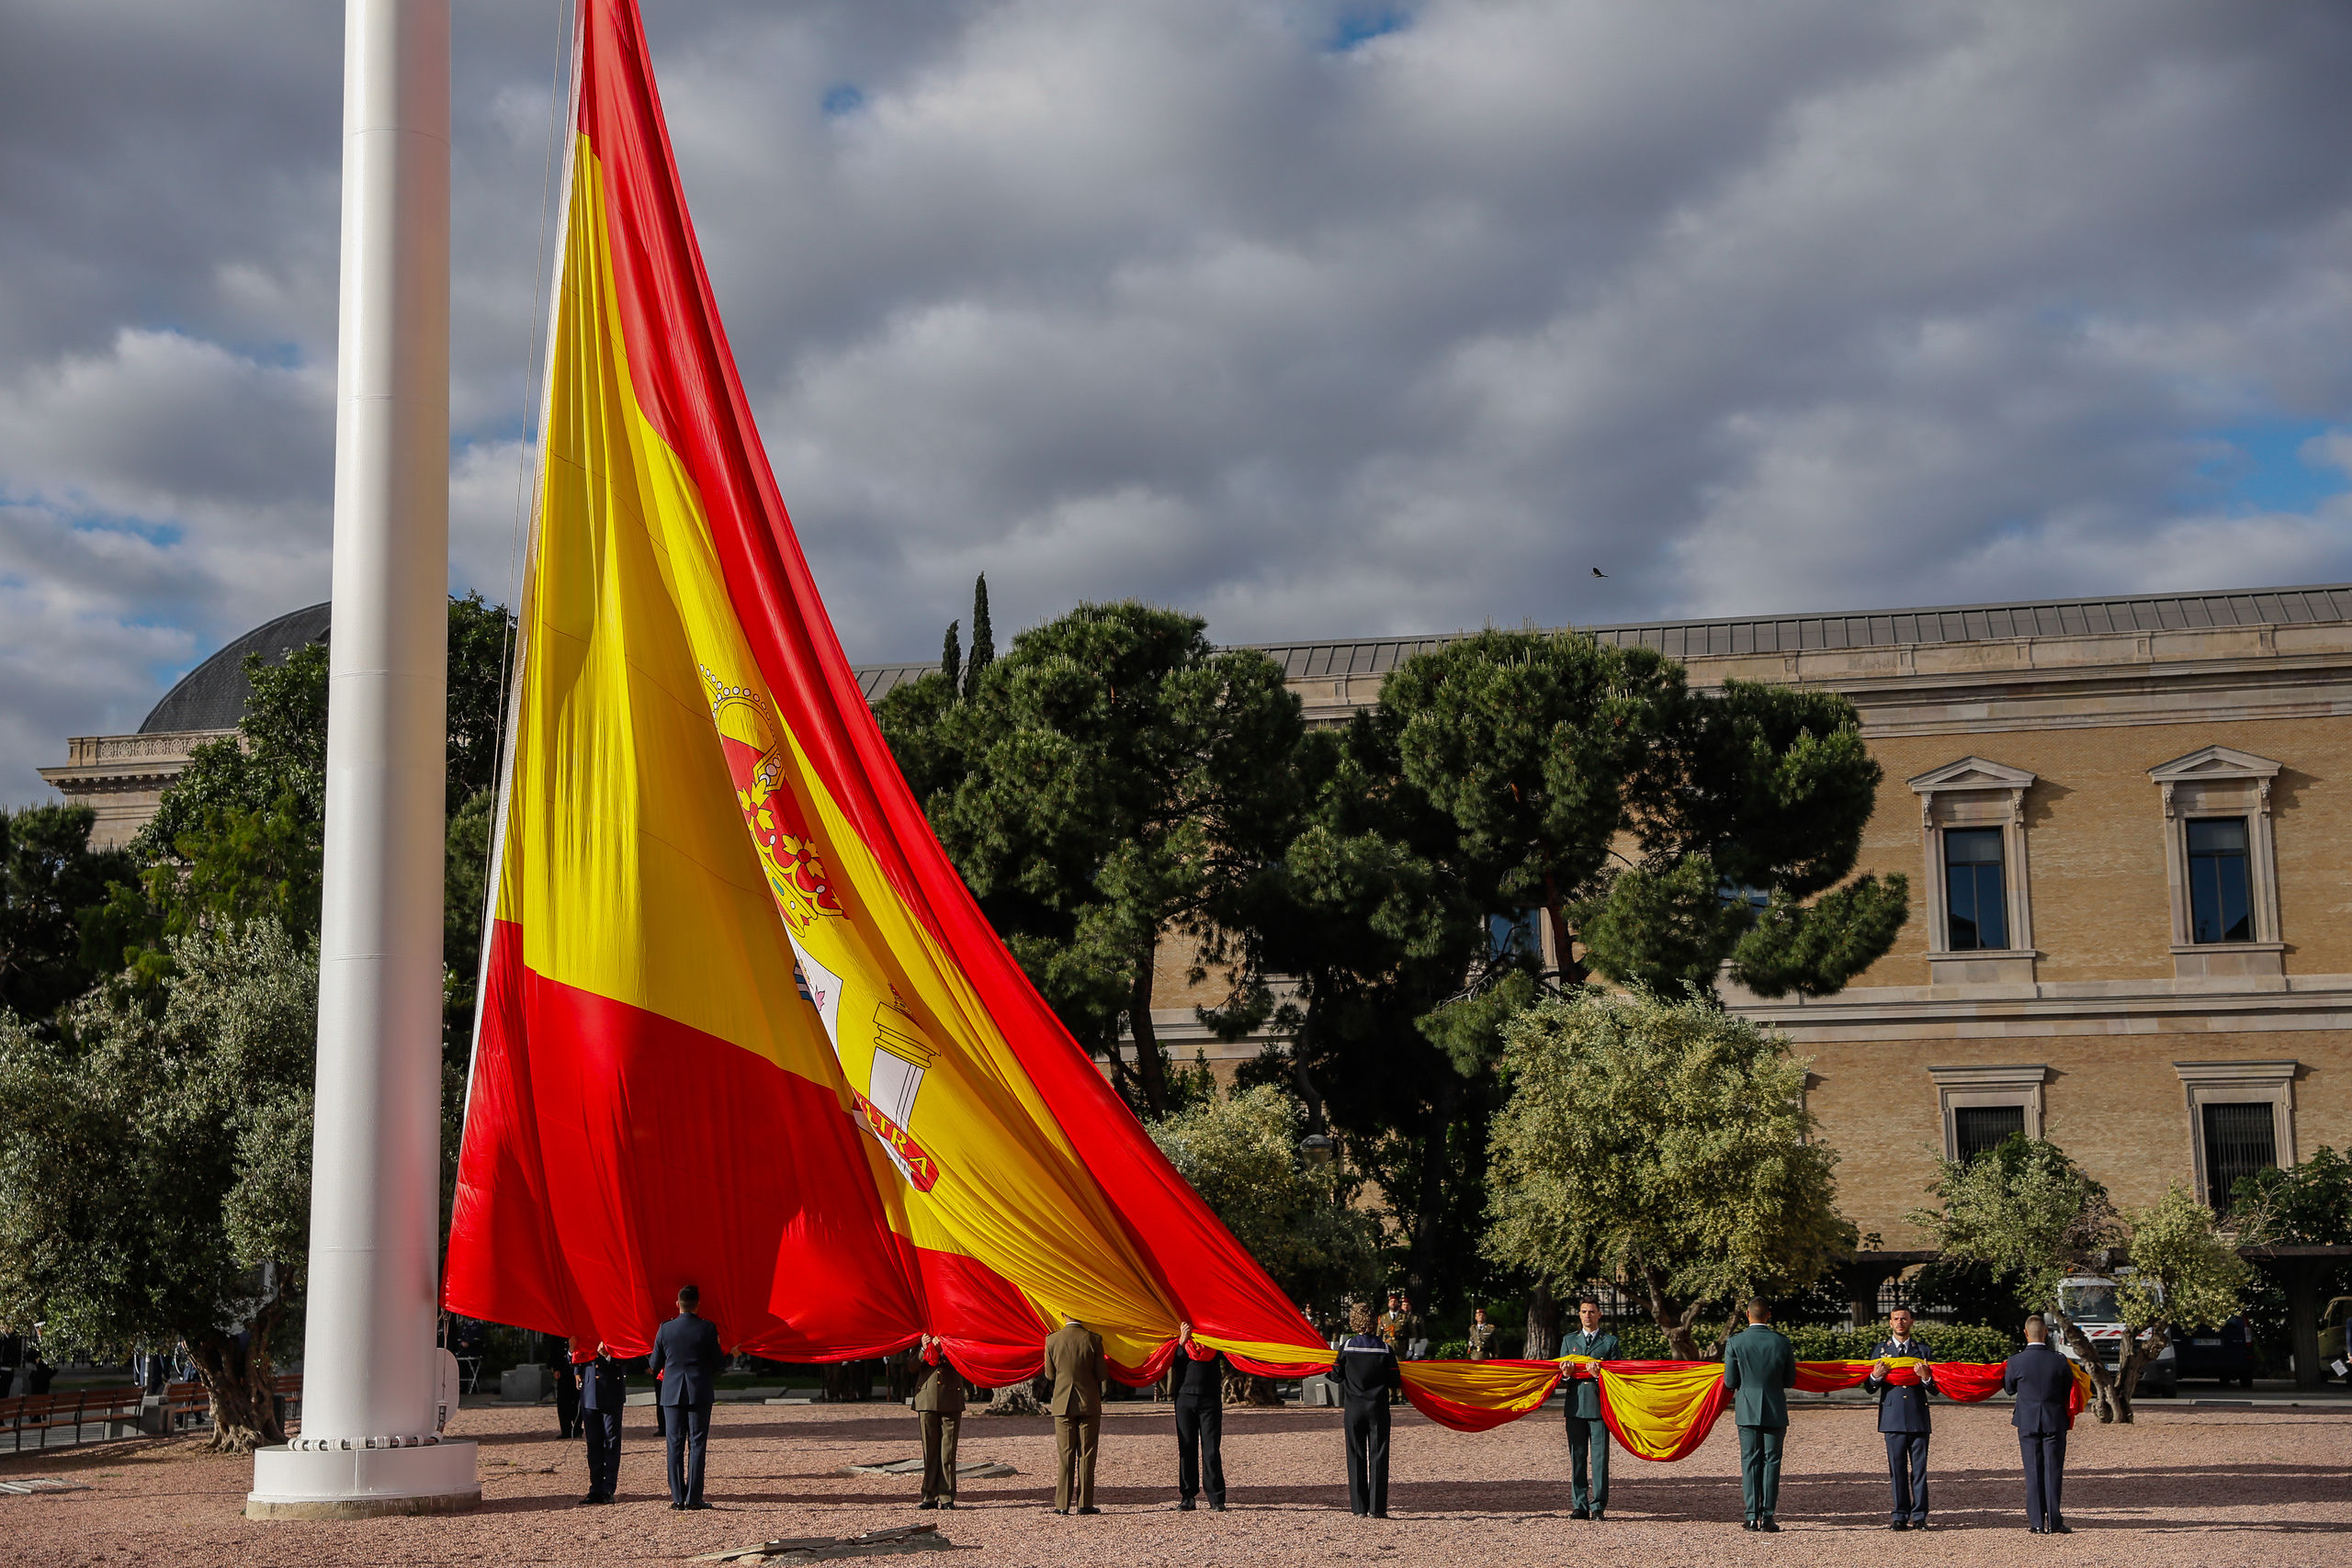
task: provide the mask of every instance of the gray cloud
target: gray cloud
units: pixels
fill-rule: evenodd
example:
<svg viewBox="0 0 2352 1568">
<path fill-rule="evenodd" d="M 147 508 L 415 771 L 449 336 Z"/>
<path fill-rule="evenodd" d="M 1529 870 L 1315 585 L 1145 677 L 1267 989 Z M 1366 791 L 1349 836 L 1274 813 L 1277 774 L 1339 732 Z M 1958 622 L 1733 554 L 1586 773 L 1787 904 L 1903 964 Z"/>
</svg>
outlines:
<svg viewBox="0 0 2352 1568">
<path fill-rule="evenodd" d="M 1023 625 L 1083 597 L 1137 595 L 1200 610 L 1230 640 L 2352 577 L 2352 166 L 2345 164 L 2352 22 L 2328 5 L 1426 5 L 1347 48 L 1377 7 L 1215 0 L 830 6 L 646 0 L 674 138 L 714 278 L 781 484 L 854 658 L 923 656 L 985 569 L 1002 625 Z M 340 21 L 326 6 L 12 3 L 0 82 L 0 797 L 28 795 L 65 735 L 133 723 L 172 673 L 239 628 L 325 591 Z M 563 6 L 458 4 L 453 581 L 504 592 L 526 446 L 555 23 Z"/>
</svg>

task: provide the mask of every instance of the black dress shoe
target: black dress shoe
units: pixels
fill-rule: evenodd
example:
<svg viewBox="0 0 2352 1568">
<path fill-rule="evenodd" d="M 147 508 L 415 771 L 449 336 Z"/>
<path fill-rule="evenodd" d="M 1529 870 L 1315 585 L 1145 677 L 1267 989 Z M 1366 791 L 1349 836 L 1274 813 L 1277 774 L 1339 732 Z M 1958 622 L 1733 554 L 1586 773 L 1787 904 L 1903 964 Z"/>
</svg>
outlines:
<svg viewBox="0 0 2352 1568">
<path fill-rule="evenodd" d="M 1573 1520 L 1583 1520 L 1588 1519 L 1591 1517 L 1589 1510 L 1583 1507 L 1574 1507 L 1569 1517 Z"/>
<path fill-rule="evenodd" d="M 1780 1533 L 1781 1529 L 1773 1517 L 1767 1516 L 1758 1522 L 1757 1529 L 1760 1531 L 1770 1533 Z"/>
<path fill-rule="evenodd" d="M 577 1506 L 595 1506 L 602 1503 L 605 1500 L 596 1493 L 592 1492 L 578 1501 Z"/>
<path fill-rule="evenodd" d="M 2043 1527 L 2034 1527 L 2029 1526 L 2029 1532 L 2037 1535 L 2041 1535 L 2049 1533 Z"/>
<path fill-rule="evenodd" d="M 940 1506 L 935 1499 L 926 1498 L 919 1502 L 917 1506 L 919 1511 L 935 1510 Z"/>
<path fill-rule="evenodd" d="M 1227 1511 L 1227 1505 L 1221 1501 L 1213 1501 L 1207 1504 L 1208 1510 L 1222 1513 Z"/>
<path fill-rule="evenodd" d="M 1182 1498 L 1177 1506 L 1178 1511 L 1195 1511 L 1195 1504 L 1192 1498 Z"/>
<path fill-rule="evenodd" d="M 1604 1513 L 1601 1508 L 1596 1507 L 1590 1512 L 1590 1518 L 1597 1522 L 1603 1520 Z"/>
<path fill-rule="evenodd" d="M 684 1506 L 688 1511 L 700 1511 L 712 1509 L 712 1506 L 707 1500 L 695 1499 Z"/>
<path fill-rule="evenodd" d="M 1758 1528 L 1757 1520 L 1750 1518 L 1747 1518 L 1742 1521 L 1741 1529 L 1746 1531 L 1755 1531 Z"/>
<path fill-rule="evenodd" d="M 673 1500 L 669 1506 L 670 1509 L 676 1511 L 684 1511 L 686 1506 L 684 1502 Z"/>
<path fill-rule="evenodd" d="M 1373 1510 L 1369 1517 L 1382 1519 L 1385 1519 L 1389 1517 L 1385 1509 Z"/>
<path fill-rule="evenodd" d="M 1069 1513 L 1068 1509 L 1060 1507 L 1056 1507 L 1051 1510 L 1053 1514 L 1065 1516 Z"/>
<path fill-rule="evenodd" d="M 939 1500 L 936 1506 L 938 1509 L 944 1511 L 954 1511 L 956 1507 L 956 1501 L 952 1497 Z"/>
<path fill-rule="evenodd" d="M 2056 1534 L 2072 1534 L 2071 1527 L 2061 1520 L 2047 1527 L 2046 1533 Z"/>
<path fill-rule="evenodd" d="M 1894 1519 L 1890 1522 L 1889 1529 L 1897 1531 L 1907 1531 L 1911 1527 L 1907 1519 Z"/>
<path fill-rule="evenodd" d="M 1076 1514 L 1083 1516 L 1097 1515 L 1101 1512 L 1100 1508 L 1092 1505 L 1085 1505 L 1075 1509 Z"/>
</svg>

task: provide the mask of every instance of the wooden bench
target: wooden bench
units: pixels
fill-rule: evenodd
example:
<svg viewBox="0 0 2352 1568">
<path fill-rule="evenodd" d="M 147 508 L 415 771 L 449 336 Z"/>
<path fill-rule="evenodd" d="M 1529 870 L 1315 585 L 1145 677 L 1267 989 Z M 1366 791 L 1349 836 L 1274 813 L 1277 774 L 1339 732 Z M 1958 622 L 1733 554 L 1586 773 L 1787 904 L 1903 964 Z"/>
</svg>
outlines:
<svg viewBox="0 0 2352 1568">
<path fill-rule="evenodd" d="M 200 1381 L 167 1383 L 162 1394 L 165 1433 L 176 1432 L 186 1426 L 209 1420 L 210 1404 L 209 1392 Z"/>
<path fill-rule="evenodd" d="M 109 1389 L 85 1390 L 0 1399 L 0 1429 L 10 1434 L 13 1450 L 20 1451 L 27 1432 L 40 1432 L 43 1448 L 49 1432 L 71 1427 L 78 1443 L 85 1425 L 99 1425 L 103 1429 L 118 1423 L 137 1424 L 144 1393 L 135 1385 Z"/>
</svg>

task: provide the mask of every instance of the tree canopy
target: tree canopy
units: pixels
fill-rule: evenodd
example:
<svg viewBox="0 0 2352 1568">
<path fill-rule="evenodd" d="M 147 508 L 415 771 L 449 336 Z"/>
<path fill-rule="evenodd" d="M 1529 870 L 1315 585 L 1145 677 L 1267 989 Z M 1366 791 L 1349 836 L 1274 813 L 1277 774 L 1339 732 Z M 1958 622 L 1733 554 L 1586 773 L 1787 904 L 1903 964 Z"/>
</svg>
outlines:
<svg viewBox="0 0 2352 1568">
<path fill-rule="evenodd" d="M 73 1007 L 67 1039 L 40 1035 L 12 1013 L 0 1013 L 0 1319 L 45 1322 L 47 1337 L 74 1346 L 184 1340 L 215 1399 L 215 1446 L 240 1450 L 284 1439 L 269 1399 L 273 1337 L 300 1292 L 308 1226 L 316 996 L 316 953 L 266 916 L 242 926 L 166 938 L 172 960 L 152 998 L 125 987 L 101 987 Z"/>
<path fill-rule="evenodd" d="M 1172 1109 L 1168 1066 L 1151 1022 L 1161 931 L 1197 934 L 1231 922 L 1236 899 L 1282 846 L 1295 800 L 1286 760 L 1303 728 L 1297 700 L 1283 688 L 1280 669 L 1261 653 L 1211 649 L 1198 618 L 1127 603 L 1086 606 L 1018 637 L 1005 656 L 982 665 L 978 637 L 959 702 L 941 676 L 916 682 L 884 706 L 882 725 L 956 867 L 1030 976 L 1077 1036 L 1129 1075 L 1120 1046 L 1122 1021 L 1136 1044 L 1132 1088 L 1152 1115 Z"/>
<path fill-rule="evenodd" d="M 1803 1095 L 1806 1064 L 1789 1055 L 1778 1037 L 1696 995 L 1676 1002 L 1645 993 L 1586 990 L 1543 999 L 1502 1026 L 1502 1072 L 1511 1093 L 1493 1122 L 1487 1248 L 1497 1258 L 1563 1285 L 1599 1276 L 1634 1281 L 1678 1356 L 1698 1357 L 1693 1326 L 1703 1313 L 1750 1293 L 1810 1286 L 1851 1251 L 1857 1235 L 1835 1207 L 1835 1154 L 1819 1142 Z"/>
<path fill-rule="evenodd" d="M 89 842 L 96 814 L 88 806 L 51 804 L 0 810 L 0 1008 L 44 1026 L 62 1006 L 79 996 L 112 967 L 111 954 L 85 941 L 83 913 L 104 901 L 107 883 L 131 876 L 134 861 L 124 850 L 94 850 Z"/>
<path fill-rule="evenodd" d="M 1154 1141 L 1204 1201 L 1292 1300 L 1329 1313 L 1349 1299 L 1374 1294 L 1381 1283 L 1379 1224 L 1372 1214 L 1351 1204 L 1354 1183 L 1335 1163 L 1314 1164 L 1302 1156 L 1303 1115 L 1295 1102 L 1267 1085 L 1206 1100 L 1175 1115 L 1146 1124 Z"/>
</svg>

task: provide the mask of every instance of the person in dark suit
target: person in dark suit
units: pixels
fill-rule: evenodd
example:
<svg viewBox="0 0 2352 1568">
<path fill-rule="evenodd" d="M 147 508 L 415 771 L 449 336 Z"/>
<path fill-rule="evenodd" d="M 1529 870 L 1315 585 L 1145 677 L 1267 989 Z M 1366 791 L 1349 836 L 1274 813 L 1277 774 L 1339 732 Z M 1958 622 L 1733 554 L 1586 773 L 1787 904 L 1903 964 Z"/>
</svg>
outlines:
<svg viewBox="0 0 2352 1568">
<path fill-rule="evenodd" d="M 699 1288 L 689 1283 L 677 1295 L 678 1314 L 660 1328 L 648 1367 L 661 1381 L 660 1394 L 673 1509 L 703 1509 L 710 1506 L 702 1497 L 706 1451 L 717 1377 L 725 1359 L 716 1326 L 698 1315 Z"/>
<path fill-rule="evenodd" d="M 1928 1513 L 1928 1467 L 1931 1423 L 1928 1396 L 1934 1392 L 1931 1348 L 1911 1337 L 1915 1319 L 1908 1309 L 1897 1307 L 1890 1316 L 1890 1337 L 1873 1350 L 1874 1364 L 1864 1386 L 1879 1397 L 1879 1430 L 1884 1438 L 1892 1495 L 1891 1529 L 1926 1529 Z M 1921 1382 L 1915 1386 L 1892 1383 L 1890 1359 L 1913 1358 L 1924 1363 L 1915 1369 Z"/>
<path fill-rule="evenodd" d="M 1221 1460 L 1223 1387 L 1227 1364 L 1223 1355 L 1193 1342 L 1190 1323 L 1180 1323 L 1176 1348 L 1170 1368 L 1179 1461 L 1180 1511 L 1193 1511 L 1195 1495 L 1204 1493 L 1210 1511 L 1226 1511 L 1226 1489 Z"/>
<path fill-rule="evenodd" d="M 1103 1350 L 1102 1338 L 1075 1319 L 1068 1319 L 1045 1343 L 1045 1364 L 1053 1382 L 1048 1406 L 1055 1419 L 1057 1467 L 1054 1513 L 1098 1514 L 1092 1496 L 1102 1416 Z"/>
<path fill-rule="evenodd" d="M 1369 1303 L 1356 1303 L 1350 1307 L 1350 1335 L 1338 1348 L 1327 1379 L 1340 1386 L 1351 1508 L 1354 1515 L 1385 1518 L 1391 1417 L 1388 1401 L 1389 1392 L 1402 1388 L 1401 1370 L 1392 1346 L 1373 1333 L 1374 1320 Z"/>
<path fill-rule="evenodd" d="M 1770 1326 L 1770 1305 L 1759 1296 L 1747 1304 L 1748 1328 L 1731 1337 L 1725 1345 L 1724 1383 L 1734 1392 L 1736 1418 L 1741 1453 L 1745 1529 L 1777 1533 L 1777 1495 L 1787 1424 L 1786 1391 L 1794 1385 L 1795 1359 L 1790 1340 Z"/>
<path fill-rule="evenodd" d="M 2032 1534 L 2073 1533 L 2064 1519 L 2062 1497 L 2066 1440 L 2071 1419 L 2070 1402 L 2075 1384 L 2072 1361 L 2047 1344 L 2047 1324 L 2039 1314 L 2025 1319 L 2026 1347 L 2004 1364 L 2003 1391 L 2014 1395 L 2013 1423 L 2018 1434 L 2027 1493 L 2028 1525 Z"/>
<path fill-rule="evenodd" d="M 1569 1382 L 1564 1402 L 1572 1474 L 1572 1519 L 1602 1519 L 1607 1501 L 1611 1436 L 1602 1415 L 1599 1382 L 1588 1375 Z M 1619 1338 L 1603 1328 L 1600 1305 L 1596 1299 L 1586 1295 L 1577 1301 L 1579 1328 L 1564 1337 L 1560 1354 L 1588 1356 L 1602 1361 L 1620 1359 Z"/>
<path fill-rule="evenodd" d="M 919 1368 L 912 1401 L 921 1427 L 923 1460 L 922 1494 L 917 1508 L 953 1510 L 956 1506 L 957 1454 L 960 1420 L 966 1403 L 965 1381 L 947 1358 L 941 1339 L 925 1332 L 921 1340 Z"/>
<path fill-rule="evenodd" d="M 571 1341 L 567 1339 L 554 1368 L 554 1390 L 560 1440 L 571 1440 L 580 1424 L 578 1418 L 580 1389 L 577 1369 L 573 1359 L 574 1351 Z"/>
<path fill-rule="evenodd" d="M 585 1434 L 590 1488 L 581 1506 L 608 1505 L 614 1501 L 618 1472 L 622 1417 L 627 1393 L 625 1373 L 606 1345 L 598 1343 L 594 1359 L 580 1367 L 580 1427 Z"/>
</svg>

